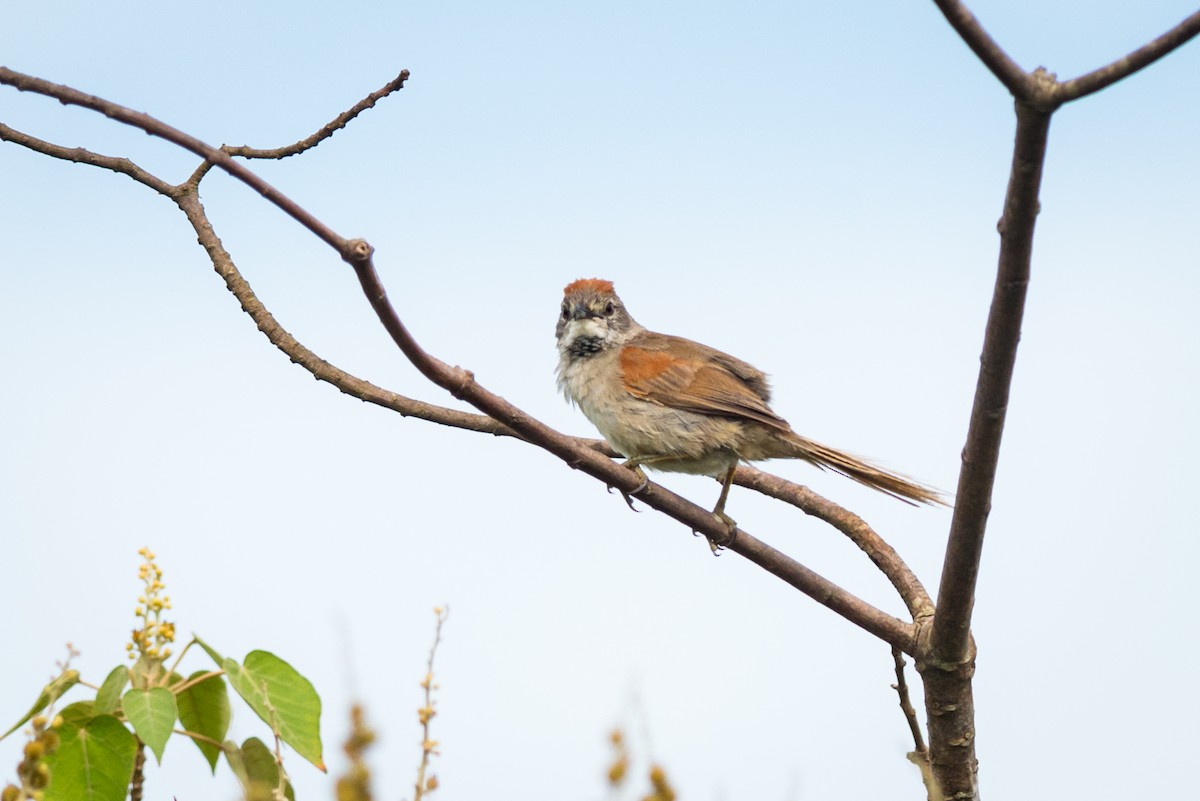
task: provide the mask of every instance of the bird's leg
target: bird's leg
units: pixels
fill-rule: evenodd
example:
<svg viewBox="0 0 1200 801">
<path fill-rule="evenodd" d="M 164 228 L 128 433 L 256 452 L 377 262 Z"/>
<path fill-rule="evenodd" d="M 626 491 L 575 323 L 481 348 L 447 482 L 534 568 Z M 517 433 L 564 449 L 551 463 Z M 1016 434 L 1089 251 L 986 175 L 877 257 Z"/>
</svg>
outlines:
<svg viewBox="0 0 1200 801">
<path fill-rule="evenodd" d="M 722 491 L 712 513 L 729 526 L 730 542 L 736 533 L 737 526 L 736 521 L 723 512 L 738 463 L 734 462 L 727 471 L 722 482 Z M 710 537 L 709 542 L 715 556 L 723 546 L 714 542 Z"/>
<path fill-rule="evenodd" d="M 636 488 L 628 493 L 625 493 L 627 497 L 631 495 L 636 495 L 644 491 L 649 486 L 649 480 L 644 471 L 642 470 L 641 465 L 653 460 L 653 456 L 649 459 L 639 458 L 632 458 L 623 463 L 623 466 L 635 472 L 641 480 L 642 483 Z"/>
</svg>

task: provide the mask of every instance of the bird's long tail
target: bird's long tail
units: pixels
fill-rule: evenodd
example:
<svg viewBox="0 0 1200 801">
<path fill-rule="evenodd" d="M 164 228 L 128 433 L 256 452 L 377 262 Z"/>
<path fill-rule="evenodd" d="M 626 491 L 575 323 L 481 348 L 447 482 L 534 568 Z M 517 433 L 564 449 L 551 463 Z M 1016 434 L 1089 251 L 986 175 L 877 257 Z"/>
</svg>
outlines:
<svg viewBox="0 0 1200 801">
<path fill-rule="evenodd" d="M 830 470 L 893 497 L 911 504 L 949 505 L 942 493 L 905 476 L 885 470 L 855 456 L 804 438 L 793 433 L 789 439 L 794 449 L 794 457 L 803 459 L 821 468 Z"/>
</svg>

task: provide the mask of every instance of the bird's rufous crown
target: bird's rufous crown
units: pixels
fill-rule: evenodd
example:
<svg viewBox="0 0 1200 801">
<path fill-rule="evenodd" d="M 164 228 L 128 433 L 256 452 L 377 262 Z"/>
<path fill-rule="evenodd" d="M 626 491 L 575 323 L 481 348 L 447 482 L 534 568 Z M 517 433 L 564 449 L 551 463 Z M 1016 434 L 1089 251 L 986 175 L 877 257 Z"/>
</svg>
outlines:
<svg viewBox="0 0 1200 801">
<path fill-rule="evenodd" d="M 592 278 L 590 279 L 579 279 L 567 285 L 564 289 L 564 294 L 570 294 L 575 292 L 588 291 L 605 294 L 610 294 L 614 293 L 613 283 L 607 280 Z"/>
</svg>

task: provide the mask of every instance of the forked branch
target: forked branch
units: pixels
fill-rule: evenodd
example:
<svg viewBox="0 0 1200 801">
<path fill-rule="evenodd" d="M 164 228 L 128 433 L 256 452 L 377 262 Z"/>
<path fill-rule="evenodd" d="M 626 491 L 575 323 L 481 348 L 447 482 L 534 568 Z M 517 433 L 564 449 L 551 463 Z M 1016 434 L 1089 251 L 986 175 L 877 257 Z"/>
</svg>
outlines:
<svg viewBox="0 0 1200 801">
<path fill-rule="evenodd" d="M 596 449 L 593 442 L 561 435 L 479 385 L 468 371 L 445 364 L 420 348 L 394 311 L 373 267 L 371 247 L 363 240 L 345 240 L 242 165 L 232 161 L 230 155 L 146 115 L 66 87 L 0 68 L 0 82 L 90 109 L 180 145 L 242 180 L 336 249 L 354 267 L 367 298 L 400 349 L 430 380 L 480 409 L 497 427 L 492 433 L 511 434 L 546 449 L 572 466 L 628 493 L 638 488 L 641 480 Z M 909 654 L 915 649 L 915 627 L 881 611 L 743 531 L 731 531 L 716 516 L 653 483 L 638 495 L 640 500 L 739 553 L 861 627 Z M 400 396 L 384 397 L 386 392 L 334 369 L 298 344 L 261 306 L 237 273 L 203 212 L 195 190 L 205 171 L 199 170 L 181 186 L 153 185 L 135 164 L 96 164 L 114 168 L 172 197 L 192 222 L 205 248 L 232 291 L 269 337 L 313 373 L 333 377 L 358 397 L 411 413 L 413 402 Z M 420 416 L 446 423 L 444 408 L 431 406 Z M 457 419 L 462 427 L 486 431 L 471 415 Z M 41 151 L 53 156 L 53 145 Z"/>
</svg>

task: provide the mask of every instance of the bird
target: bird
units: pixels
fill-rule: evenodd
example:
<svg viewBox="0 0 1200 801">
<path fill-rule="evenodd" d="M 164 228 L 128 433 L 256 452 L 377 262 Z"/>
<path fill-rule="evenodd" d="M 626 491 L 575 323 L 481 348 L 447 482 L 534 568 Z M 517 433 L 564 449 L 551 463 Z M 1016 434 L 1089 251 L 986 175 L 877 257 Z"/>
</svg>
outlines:
<svg viewBox="0 0 1200 801">
<path fill-rule="evenodd" d="M 716 349 L 685 338 L 649 331 L 634 319 L 608 279 L 583 278 L 566 285 L 556 328 L 558 353 L 557 384 L 568 400 L 577 406 L 644 482 L 630 494 L 643 491 L 649 482 L 642 469 L 712 476 L 722 482 L 721 492 L 713 512 L 734 531 L 737 523 L 724 512 L 737 464 L 777 458 L 801 459 L 911 504 L 946 505 L 941 493 L 908 477 L 884 469 L 858 457 L 801 436 L 769 406 L 771 393 L 766 374 L 748 363 Z"/>
</svg>

